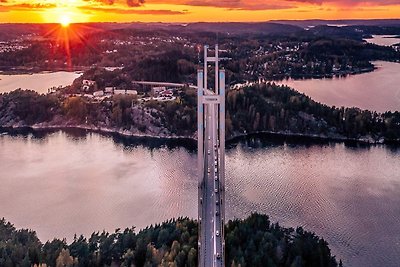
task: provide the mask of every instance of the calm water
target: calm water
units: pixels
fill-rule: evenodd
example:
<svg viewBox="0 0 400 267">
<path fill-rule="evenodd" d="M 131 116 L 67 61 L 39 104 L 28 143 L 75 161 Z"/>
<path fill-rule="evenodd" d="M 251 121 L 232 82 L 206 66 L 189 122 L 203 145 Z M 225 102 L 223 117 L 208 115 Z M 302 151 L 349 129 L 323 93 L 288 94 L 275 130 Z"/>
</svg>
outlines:
<svg viewBox="0 0 400 267">
<path fill-rule="evenodd" d="M 109 231 L 134 225 L 139 228 L 177 216 L 197 217 L 197 198 L 196 153 L 173 142 L 163 145 L 146 140 L 146 147 L 134 141 L 96 134 L 55 132 L 47 135 L 0 135 L 0 164 L 1 168 L 0 207 L 0 217 L 4 216 L 18 227 L 28 227 L 36 230 L 41 241 L 63 236 L 71 240 L 75 232 L 89 235 L 92 231 L 105 229 Z M 349 266 L 398 266 L 400 259 L 400 150 L 380 146 L 367 148 L 346 147 L 342 144 L 298 145 L 255 139 L 232 146 L 227 152 L 227 217 L 247 217 L 253 211 L 269 214 L 272 220 L 287 226 L 301 225 L 323 237 L 329 242 L 334 253 Z"/>
<path fill-rule="evenodd" d="M 400 43 L 400 38 L 392 38 L 397 36 L 393 35 L 373 35 L 373 38 L 367 39 L 365 40 L 368 42 L 379 45 L 384 46 L 392 46 L 392 45 Z"/>
<path fill-rule="evenodd" d="M 54 87 L 71 85 L 73 81 L 77 78 L 81 76 L 81 74 L 74 72 L 64 72 L 60 72 L 44 73 L 33 74 L 13 75 L 6 75 L 0 74 L 0 93 L 12 91 L 19 88 L 24 89 L 28 89 L 36 91 L 40 93 L 47 93 L 49 88 Z"/>
<path fill-rule="evenodd" d="M 282 81 L 277 83 L 287 85 L 309 96 L 316 101 L 332 106 L 356 107 L 380 112 L 400 110 L 400 63 L 395 63 L 378 61 L 373 63 L 378 69 L 372 72 L 349 76 L 345 78 L 320 79 L 295 80 L 291 79 Z"/>
</svg>

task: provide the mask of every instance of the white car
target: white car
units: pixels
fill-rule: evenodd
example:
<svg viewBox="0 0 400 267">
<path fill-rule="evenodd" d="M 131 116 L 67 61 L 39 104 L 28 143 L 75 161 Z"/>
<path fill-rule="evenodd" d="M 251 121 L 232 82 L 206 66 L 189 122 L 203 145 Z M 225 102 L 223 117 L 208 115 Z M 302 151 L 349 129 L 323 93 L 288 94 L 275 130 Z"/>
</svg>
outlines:
<svg viewBox="0 0 400 267">
<path fill-rule="evenodd" d="M 218 189 L 216 187 L 214 192 L 217 193 L 218 193 Z"/>
<path fill-rule="evenodd" d="M 210 155 L 211 151 L 209 149 L 208 151 L 208 155 Z"/>
<path fill-rule="evenodd" d="M 220 235 L 219 231 L 217 229 L 216 234 L 216 236 L 219 237 Z"/>
<path fill-rule="evenodd" d="M 218 176 L 216 174 L 214 178 L 216 182 L 217 180 L 218 182 Z"/>
</svg>

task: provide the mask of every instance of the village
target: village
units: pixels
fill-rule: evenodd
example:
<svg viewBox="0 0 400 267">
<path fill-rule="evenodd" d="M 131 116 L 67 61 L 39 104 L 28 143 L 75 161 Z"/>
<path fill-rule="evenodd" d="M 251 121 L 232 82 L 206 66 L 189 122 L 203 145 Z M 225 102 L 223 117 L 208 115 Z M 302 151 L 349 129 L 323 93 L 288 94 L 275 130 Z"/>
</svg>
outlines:
<svg viewBox="0 0 400 267">
<path fill-rule="evenodd" d="M 140 91 L 133 89 L 123 89 L 113 86 L 108 86 L 101 89 L 97 87 L 96 81 L 90 80 L 83 80 L 80 89 L 81 89 L 79 93 L 67 94 L 71 97 L 77 97 L 75 96 L 83 97 L 89 100 L 94 103 L 96 102 L 99 103 L 103 101 L 108 100 L 113 96 L 118 95 L 127 95 L 135 97 L 140 102 L 156 101 L 158 102 L 179 101 L 179 94 L 181 91 L 184 84 L 161 83 L 145 82 L 140 81 L 132 82 L 132 85 L 135 85 Z M 150 92 L 143 92 L 143 87 L 150 87 Z M 56 93 L 58 88 L 54 88 L 53 90 L 49 90 L 49 93 Z"/>
</svg>

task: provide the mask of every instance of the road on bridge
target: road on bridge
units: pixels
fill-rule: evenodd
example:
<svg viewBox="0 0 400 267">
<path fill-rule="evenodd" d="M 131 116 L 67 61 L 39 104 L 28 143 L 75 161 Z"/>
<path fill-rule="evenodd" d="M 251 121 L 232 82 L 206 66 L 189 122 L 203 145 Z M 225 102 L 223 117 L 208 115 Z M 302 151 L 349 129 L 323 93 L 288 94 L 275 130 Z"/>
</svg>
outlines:
<svg viewBox="0 0 400 267">
<path fill-rule="evenodd" d="M 218 133 L 218 119 L 216 105 L 206 105 L 205 110 L 205 127 L 206 125 L 204 148 L 205 152 L 204 163 L 204 174 L 203 195 L 201 199 L 202 203 L 202 210 L 203 218 L 201 218 L 202 227 L 201 242 L 204 242 L 205 251 L 203 253 L 204 267 L 216 266 L 223 267 L 223 263 L 222 254 L 223 256 L 222 223 L 221 214 L 222 198 L 219 174 Z"/>
</svg>

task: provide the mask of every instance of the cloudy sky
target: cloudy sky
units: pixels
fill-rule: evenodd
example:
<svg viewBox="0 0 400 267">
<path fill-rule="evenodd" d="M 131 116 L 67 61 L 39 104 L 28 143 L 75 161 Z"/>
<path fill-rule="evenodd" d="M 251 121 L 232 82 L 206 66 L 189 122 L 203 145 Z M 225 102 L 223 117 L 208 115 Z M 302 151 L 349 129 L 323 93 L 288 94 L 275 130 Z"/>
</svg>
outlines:
<svg viewBox="0 0 400 267">
<path fill-rule="evenodd" d="M 204 21 L 264 21 L 278 19 L 323 19 L 400 18 L 400 0 L 68 0 L 0 0 L 0 22 L 58 22 L 67 19 L 73 22 L 85 22 L 108 21 L 122 22 L 141 21 L 183 22 Z"/>
</svg>

